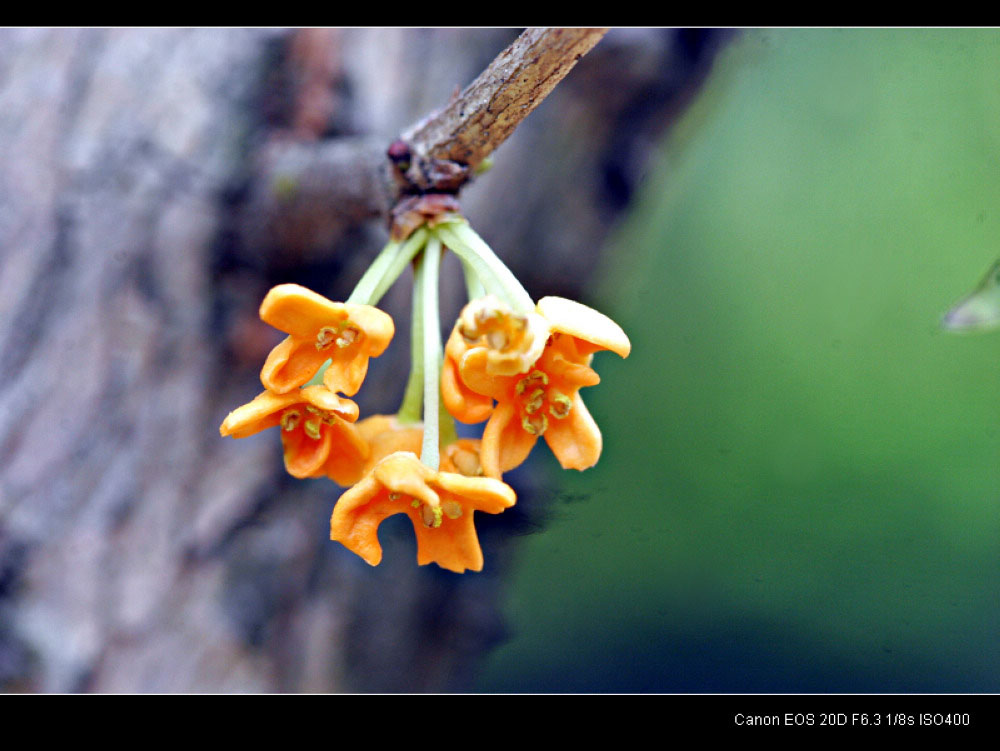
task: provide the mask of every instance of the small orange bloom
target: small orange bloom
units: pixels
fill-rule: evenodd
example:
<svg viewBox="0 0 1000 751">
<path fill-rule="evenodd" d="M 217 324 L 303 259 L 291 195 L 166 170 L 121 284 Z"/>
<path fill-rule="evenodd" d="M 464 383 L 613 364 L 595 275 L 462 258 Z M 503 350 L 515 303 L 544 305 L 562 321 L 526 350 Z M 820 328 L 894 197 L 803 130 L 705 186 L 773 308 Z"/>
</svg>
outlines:
<svg viewBox="0 0 1000 751">
<path fill-rule="evenodd" d="M 391 316 L 372 306 L 334 302 L 304 287 L 294 284 L 282 284 L 270 289 L 260 308 L 261 320 L 290 335 L 272 350 L 261 372 L 261 381 L 268 390 L 281 394 L 290 392 L 309 381 L 328 358 L 332 363 L 324 374 L 324 384 L 332 391 L 352 396 L 359 390 L 367 372 L 369 358 L 381 355 L 393 337 L 394 328 Z"/>
<path fill-rule="evenodd" d="M 221 435 L 242 438 L 272 427 L 280 426 L 286 470 L 295 478 L 305 478 L 327 476 L 342 486 L 348 486 L 358 481 L 364 474 L 369 448 L 354 422 L 358 416 L 358 407 L 353 401 L 339 397 L 324 386 L 314 385 L 281 395 L 266 391 L 230 413 L 220 427 Z"/>
<path fill-rule="evenodd" d="M 441 379 L 442 400 L 451 415 L 462 422 L 470 424 L 481 422 L 489 417 L 493 411 L 493 399 L 486 395 L 476 393 L 463 382 L 459 374 L 462 357 L 470 350 L 476 347 L 485 348 L 487 372 L 492 375 L 512 375 L 526 371 L 540 357 L 550 332 L 548 322 L 535 312 L 524 315 L 515 313 L 492 294 L 472 301 L 463 309 L 447 341 Z"/>
<path fill-rule="evenodd" d="M 535 310 L 546 322 L 550 332 L 540 356 L 517 374 L 498 374 L 491 363 L 490 350 L 495 349 L 489 341 L 468 348 L 458 363 L 458 379 L 468 391 L 498 401 L 483 433 L 481 461 L 486 475 L 495 478 L 523 462 L 540 436 L 544 437 L 563 467 L 583 470 L 596 464 L 602 449 L 601 433 L 578 393 L 581 387 L 596 385 L 601 379 L 589 366 L 595 351 L 605 349 L 627 358 L 631 347 L 628 338 L 617 324 L 591 308 L 563 298 L 547 297 L 540 300 Z"/>
<path fill-rule="evenodd" d="M 381 561 L 382 551 L 377 534 L 378 527 L 385 518 L 398 513 L 407 513 L 414 527 L 417 541 L 417 561 L 420 566 L 433 562 L 458 574 L 468 570 L 480 571 L 483 566 L 483 558 L 473 520 L 474 511 L 497 514 L 514 505 L 516 498 L 514 491 L 502 481 L 484 477 L 469 477 L 454 471 L 435 471 L 420 462 L 415 453 L 400 451 L 386 456 L 356 485 L 340 497 L 331 516 L 331 539 L 340 542 L 373 566 Z M 471 453 L 471 445 L 461 445 L 454 451 L 445 450 L 446 455 Z M 450 459 L 441 466 L 455 467 L 455 463 Z"/>
</svg>

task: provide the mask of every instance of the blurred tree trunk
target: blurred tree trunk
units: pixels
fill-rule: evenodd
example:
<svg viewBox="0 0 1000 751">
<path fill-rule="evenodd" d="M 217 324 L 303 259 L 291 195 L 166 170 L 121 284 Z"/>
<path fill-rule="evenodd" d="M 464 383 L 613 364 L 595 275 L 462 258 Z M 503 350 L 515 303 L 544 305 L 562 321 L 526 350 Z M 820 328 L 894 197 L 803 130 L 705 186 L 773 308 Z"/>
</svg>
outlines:
<svg viewBox="0 0 1000 751">
<path fill-rule="evenodd" d="M 256 320 L 256 308 L 269 285 L 293 280 L 342 300 L 387 236 L 385 224 L 307 199 L 261 214 L 255 201 L 284 187 L 261 182 L 262 162 L 277 143 L 314 144 L 317 154 L 359 135 L 385 144 L 469 82 L 517 35 L 515 30 L 0 30 L 0 461 L 0 686 L 9 691 L 408 691 L 468 689 L 484 651 L 504 636 L 499 599 L 515 540 L 508 532 L 532 512 L 530 493 L 522 492 L 516 512 L 478 522 L 487 560 L 485 573 L 460 576 L 415 564 L 411 530 L 384 524 L 385 561 L 375 570 L 327 539 L 329 513 L 340 490 L 328 481 L 295 481 L 285 475 L 274 434 L 235 441 L 217 435 L 224 414 L 259 393 L 258 368 L 280 335 Z M 696 88 L 725 34 L 710 31 L 613 30 L 498 151 L 497 166 L 462 195 L 464 212 L 534 294 L 582 295 L 605 235 L 626 206 L 662 131 Z M 398 284 L 383 304 L 397 321 L 397 337 L 358 399 L 363 414 L 396 409 L 407 364 L 407 288 Z M 442 288 L 444 317 L 458 312 L 461 286 L 453 267 Z M 318 169 L 317 180 L 350 180 Z"/>
</svg>

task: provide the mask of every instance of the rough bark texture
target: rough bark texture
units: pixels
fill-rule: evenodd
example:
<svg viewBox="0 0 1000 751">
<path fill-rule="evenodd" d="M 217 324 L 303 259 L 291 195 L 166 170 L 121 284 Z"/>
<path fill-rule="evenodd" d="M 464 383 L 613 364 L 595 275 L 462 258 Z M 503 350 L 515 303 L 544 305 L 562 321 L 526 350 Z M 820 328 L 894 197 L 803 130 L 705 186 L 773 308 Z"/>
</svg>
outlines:
<svg viewBox="0 0 1000 751">
<path fill-rule="evenodd" d="M 557 29 L 529 29 L 499 55 L 480 76 L 445 107 L 402 135 L 419 154 L 432 158 L 445 159 L 476 167 L 511 135 L 513 131 L 543 100 L 568 73 L 581 57 L 592 49 L 608 29 Z"/>
<path fill-rule="evenodd" d="M 0 30 L 0 423 L 0 686 L 9 691 L 220 691 L 459 690 L 471 687 L 478 659 L 504 635 L 500 609 L 503 578 L 516 542 L 509 529 L 531 520 L 530 474 L 524 474 L 517 511 L 479 522 L 487 572 L 463 577 L 415 564 L 412 532 L 391 520 L 382 527 L 386 558 L 375 570 L 327 539 L 329 513 L 340 490 L 327 481 L 295 481 L 284 474 L 276 437 L 267 433 L 239 441 L 219 438 L 218 425 L 229 410 L 258 394 L 262 359 L 281 336 L 255 319 L 261 297 L 273 283 L 296 281 L 342 300 L 385 239 L 385 224 L 337 197 L 377 192 L 344 163 L 368 163 L 410 124 L 446 103 L 454 88 L 473 79 L 517 34 L 511 30 Z M 652 145 L 707 68 L 719 34 L 624 29 L 611 32 L 498 151 L 497 166 L 462 195 L 466 214 L 535 294 L 580 295 L 603 240 L 646 167 Z M 396 342 L 374 366 L 358 402 L 365 414 L 396 409 L 407 365 L 406 286 L 400 284 L 384 302 L 399 324 Z M 452 317 L 462 302 L 455 266 L 442 288 L 444 317 Z M 278 157 L 296 161 L 296 186 L 269 178 Z"/>
</svg>

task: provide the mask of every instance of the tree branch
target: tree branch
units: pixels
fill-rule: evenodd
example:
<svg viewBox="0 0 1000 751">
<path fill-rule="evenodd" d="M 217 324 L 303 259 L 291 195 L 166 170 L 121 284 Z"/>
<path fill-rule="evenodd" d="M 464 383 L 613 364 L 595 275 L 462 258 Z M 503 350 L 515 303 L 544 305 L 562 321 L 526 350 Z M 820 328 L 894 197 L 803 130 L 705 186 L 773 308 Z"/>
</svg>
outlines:
<svg viewBox="0 0 1000 751">
<path fill-rule="evenodd" d="M 607 28 L 591 29 L 543 28 L 527 30 L 495 59 L 455 100 L 423 122 L 411 127 L 403 137 L 416 155 L 429 159 L 446 159 L 474 168 L 495 150 L 568 73 L 575 65 L 607 32 Z"/>
<path fill-rule="evenodd" d="M 257 172 L 244 215 L 243 236 L 248 248 L 255 249 L 276 243 L 293 250 L 328 247 L 333 237 L 347 225 L 367 217 L 388 216 L 394 204 L 405 195 L 428 192 L 457 192 L 470 176 L 474 168 L 496 149 L 604 35 L 608 29 L 527 29 L 447 106 L 407 129 L 403 138 L 412 158 L 390 162 L 383 147 L 373 147 L 370 140 L 304 142 L 281 139 L 268 142 L 258 156 Z"/>
</svg>

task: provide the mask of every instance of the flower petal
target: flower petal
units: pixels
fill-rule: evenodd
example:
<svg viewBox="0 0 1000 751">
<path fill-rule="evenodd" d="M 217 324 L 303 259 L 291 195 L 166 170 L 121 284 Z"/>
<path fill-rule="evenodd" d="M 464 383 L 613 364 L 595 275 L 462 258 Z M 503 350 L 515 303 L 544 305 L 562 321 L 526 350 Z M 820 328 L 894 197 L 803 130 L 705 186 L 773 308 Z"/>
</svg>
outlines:
<svg viewBox="0 0 1000 751">
<path fill-rule="evenodd" d="M 487 477 L 468 477 L 455 473 L 439 472 L 436 482 L 441 490 L 453 495 L 461 497 L 463 507 L 493 514 L 501 513 L 505 509 L 515 505 L 516 495 L 512 488 L 501 481 Z"/>
<path fill-rule="evenodd" d="M 369 362 L 368 355 L 353 348 L 348 351 L 327 353 L 327 357 L 331 357 L 331 363 L 325 372 L 323 377 L 324 385 L 332 391 L 340 391 L 351 397 L 359 391 L 367 373 Z"/>
<path fill-rule="evenodd" d="M 329 455 L 333 440 L 333 431 L 331 426 L 324 426 L 319 433 L 319 439 L 309 438 L 301 428 L 289 431 L 282 430 L 281 435 L 284 451 L 284 461 L 286 469 L 291 475 L 299 479 L 309 478 L 321 474 Z"/>
<path fill-rule="evenodd" d="M 362 345 L 366 353 L 371 357 L 378 357 L 386 350 L 394 335 L 394 324 L 390 315 L 373 306 L 344 303 L 349 320 L 363 332 L 364 338 Z"/>
<path fill-rule="evenodd" d="M 488 358 L 488 350 L 483 347 L 474 347 L 466 352 L 459 363 L 459 377 L 462 383 L 473 392 L 502 401 L 510 392 L 515 376 L 500 376 L 492 375 L 487 372 Z"/>
<path fill-rule="evenodd" d="M 576 389 L 600 384 L 600 376 L 589 366 L 569 359 L 560 351 L 551 351 L 546 353 L 544 360 L 544 368 L 553 378 L 558 380 L 565 388 Z M 574 346 L 574 350 L 578 349 Z"/>
<path fill-rule="evenodd" d="M 612 351 L 624 358 L 630 354 L 631 345 L 627 336 L 618 324 L 603 314 L 580 303 L 560 297 L 549 296 L 541 299 L 537 304 L 537 311 L 548 320 L 554 331 L 566 333 L 590 343 L 598 348 Z"/>
<path fill-rule="evenodd" d="M 301 386 L 313 377 L 320 367 L 329 357 L 329 353 L 317 350 L 313 339 L 305 340 L 289 336 L 271 350 L 260 373 L 261 383 L 268 389 L 277 393 L 287 393 Z"/>
<path fill-rule="evenodd" d="M 564 469 L 584 470 L 595 465 L 600 457 L 602 446 L 602 437 L 599 429 L 578 393 L 573 393 L 572 406 L 567 417 L 560 420 L 550 420 L 544 436 L 550 448 Z"/>
<path fill-rule="evenodd" d="M 382 549 L 377 536 L 378 527 L 384 519 L 396 513 L 405 512 L 405 507 L 397 502 L 389 502 L 385 488 L 370 474 L 340 496 L 331 517 L 331 539 L 339 542 L 373 566 L 378 565 L 382 558 Z"/>
<path fill-rule="evenodd" d="M 348 312 L 344 303 L 332 301 L 321 295 L 297 284 L 282 284 L 274 287 L 267 293 L 260 307 L 260 319 L 278 329 L 301 339 L 314 340 L 320 328 L 344 320 L 348 317 Z"/>
<path fill-rule="evenodd" d="M 516 406 L 511 402 L 501 402 L 497 406 L 485 428 L 482 439 L 480 458 L 484 474 L 488 477 L 500 479 L 502 473 L 518 466 L 526 459 L 537 440 L 538 435 L 526 432 L 516 418 Z"/>
<path fill-rule="evenodd" d="M 375 465 L 390 454 L 401 451 L 418 454 L 422 449 L 423 423 L 407 424 L 400 424 L 395 415 L 373 415 L 358 422 L 357 425 L 360 435 L 370 449 L 366 465 L 366 471 L 370 471 Z"/>
<path fill-rule="evenodd" d="M 491 397 L 479 394 L 465 386 L 459 375 L 459 367 L 457 362 L 447 359 L 442 365 L 441 384 L 442 400 L 447 410 L 455 419 L 467 424 L 475 424 L 488 419 L 493 410 L 493 401 Z"/>
<path fill-rule="evenodd" d="M 280 411 L 285 408 L 300 401 L 298 394 L 290 394 L 280 395 L 265 390 L 249 403 L 242 405 L 228 415 L 220 427 L 220 435 L 225 436 L 231 436 L 235 438 L 243 438 L 277 425 L 280 419 Z"/>
<path fill-rule="evenodd" d="M 349 422 L 355 422 L 359 414 L 359 409 L 356 403 L 349 399 L 343 398 L 321 385 L 313 385 L 301 389 L 300 396 L 318 408 L 333 413 Z"/>
<path fill-rule="evenodd" d="M 390 491 L 413 497 L 425 503 L 436 505 L 440 502 L 439 496 L 427 483 L 436 473 L 428 467 L 420 462 L 415 453 L 399 451 L 389 455 L 374 468 L 372 474 L 380 483 Z"/>
<path fill-rule="evenodd" d="M 417 544 L 417 561 L 420 566 L 434 562 L 441 567 L 461 574 L 466 570 L 481 571 L 485 562 L 474 525 L 472 509 L 468 509 L 457 519 L 444 518 L 440 527 L 436 528 L 426 526 L 414 514 L 410 514 L 414 527 Z"/>
<path fill-rule="evenodd" d="M 323 470 L 330 479 L 342 486 L 347 487 L 361 480 L 366 470 L 366 461 L 370 453 L 369 445 L 362 437 L 356 426 L 347 422 L 338 422 L 327 429 L 333 434 L 332 443 L 327 459 L 323 466 Z"/>
</svg>

